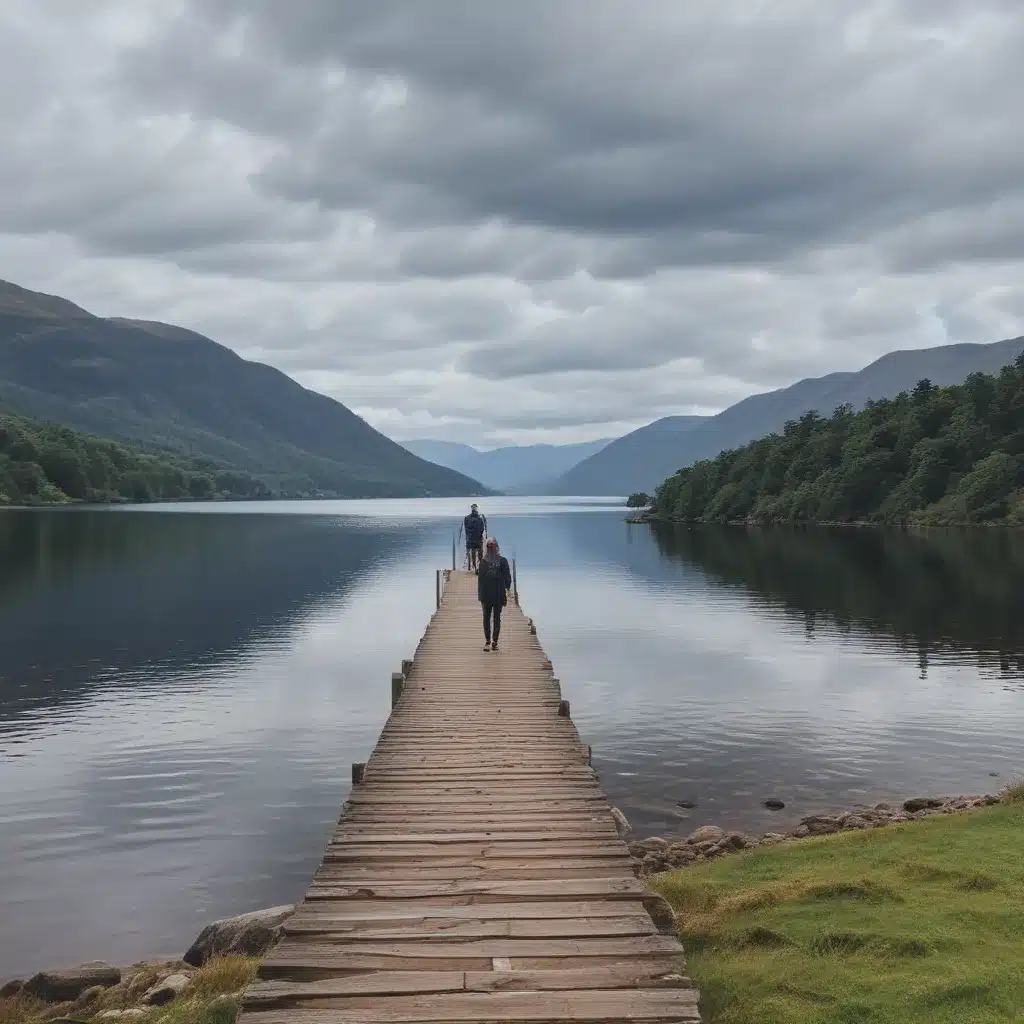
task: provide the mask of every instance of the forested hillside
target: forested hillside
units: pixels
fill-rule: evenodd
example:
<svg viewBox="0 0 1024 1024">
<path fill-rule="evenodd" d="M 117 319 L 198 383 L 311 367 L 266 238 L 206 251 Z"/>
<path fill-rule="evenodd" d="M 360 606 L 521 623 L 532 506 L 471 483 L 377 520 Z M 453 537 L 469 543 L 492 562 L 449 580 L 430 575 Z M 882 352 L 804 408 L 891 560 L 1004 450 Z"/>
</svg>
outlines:
<svg viewBox="0 0 1024 1024">
<path fill-rule="evenodd" d="M 245 473 L 219 467 L 212 460 L 136 451 L 108 439 L 91 436 L 49 423 L 37 423 L 12 414 L 0 413 L 0 505 L 37 504 L 72 501 L 107 502 L 139 502 L 225 498 L 268 498 L 273 496 L 265 483 Z"/>
<path fill-rule="evenodd" d="M 819 522 L 871 522 L 925 525 L 1001 523 L 1024 525 L 1024 358 L 1023 354 L 994 376 L 974 372 L 961 385 L 939 388 L 922 379 L 912 391 L 868 403 L 860 413 L 843 404 L 828 419 L 812 411 L 786 424 L 784 430 L 685 468 L 666 480 L 657 491 L 653 514 L 660 518 L 687 521 Z"/>
<path fill-rule="evenodd" d="M 419 458 L 377 431 L 339 401 L 309 390 L 274 367 L 241 358 L 236 352 L 192 331 L 163 323 L 97 317 L 63 299 L 0 282 L 0 406 L 22 416 L 55 423 L 134 446 L 199 456 L 261 478 L 274 492 L 347 498 L 447 496 L 480 494 L 484 489 L 474 480 Z"/>
</svg>

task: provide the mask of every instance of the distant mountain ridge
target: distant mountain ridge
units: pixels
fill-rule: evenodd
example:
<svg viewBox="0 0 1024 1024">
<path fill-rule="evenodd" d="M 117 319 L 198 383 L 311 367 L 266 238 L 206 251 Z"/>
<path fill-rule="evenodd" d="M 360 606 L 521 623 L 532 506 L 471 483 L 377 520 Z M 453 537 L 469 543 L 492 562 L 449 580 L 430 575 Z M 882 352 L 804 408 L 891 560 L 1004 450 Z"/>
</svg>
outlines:
<svg viewBox="0 0 1024 1024">
<path fill-rule="evenodd" d="M 496 490 L 523 493 L 546 488 L 555 479 L 582 460 L 596 453 L 610 443 L 610 439 L 561 445 L 541 444 L 522 446 L 507 446 L 489 450 L 482 450 L 461 443 L 428 439 L 419 439 L 402 442 L 403 446 L 422 458 L 465 474 Z"/>
<path fill-rule="evenodd" d="M 93 434 L 181 453 L 208 456 L 221 464 L 256 474 L 291 493 L 317 493 L 343 497 L 457 496 L 484 492 L 477 480 L 421 459 L 381 434 L 341 403 L 309 390 L 272 366 L 245 360 L 231 350 L 193 331 L 157 322 L 97 317 L 64 299 L 0 282 L 0 407 L 28 417 L 50 421 Z"/>
<path fill-rule="evenodd" d="M 838 405 L 849 404 L 860 410 L 869 400 L 892 397 L 927 377 L 936 387 L 960 383 L 972 372 L 996 373 L 1024 351 L 1024 337 L 987 344 L 957 344 L 926 349 L 896 351 L 883 356 L 858 372 L 842 372 L 801 380 L 786 388 L 751 396 L 711 417 L 671 417 L 656 421 L 611 443 L 601 451 L 579 463 L 552 485 L 549 494 L 624 495 L 639 491 L 651 492 L 679 469 L 782 429 L 787 421 L 813 410 L 828 416 Z"/>
</svg>

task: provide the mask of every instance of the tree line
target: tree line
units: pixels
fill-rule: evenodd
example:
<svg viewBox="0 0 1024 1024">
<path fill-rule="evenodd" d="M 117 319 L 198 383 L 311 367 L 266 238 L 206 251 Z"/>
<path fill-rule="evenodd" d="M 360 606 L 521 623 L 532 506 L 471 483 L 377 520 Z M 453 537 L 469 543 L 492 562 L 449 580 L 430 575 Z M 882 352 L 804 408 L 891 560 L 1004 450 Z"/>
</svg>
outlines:
<svg viewBox="0 0 1024 1024">
<path fill-rule="evenodd" d="M 653 509 L 655 517 L 678 521 L 757 522 L 869 522 L 908 525 L 960 525 L 986 523 L 1024 525 L 1024 355 L 995 375 L 973 373 L 961 385 L 939 388 L 926 379 L 890 399 L 871 400 L 859 413 L 847 404 L 838 408 L 827 418 L 811 410 L 773 434 L 678 471 L 657 489 Z"/>
<path fill-rule="evenodd" d="M 213 460 L 161 452 L 138 450 L 110 439 L 89 435 L 47 422 L 37 422 L 13 414 L 0 412 L 0 505 L 29 505 L 73 502 L 139 502 L 224 499 L 261 499 L 275 496 L 265 482 L 246 473 L 218 465 Z"/>
</svg>

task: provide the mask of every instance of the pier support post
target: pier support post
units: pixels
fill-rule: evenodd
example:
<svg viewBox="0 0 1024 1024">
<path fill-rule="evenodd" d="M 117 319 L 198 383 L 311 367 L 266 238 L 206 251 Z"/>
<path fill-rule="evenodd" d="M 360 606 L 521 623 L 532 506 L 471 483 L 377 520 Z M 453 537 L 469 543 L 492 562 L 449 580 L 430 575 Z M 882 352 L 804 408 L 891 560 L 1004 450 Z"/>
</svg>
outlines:
<svg viewBox="0 0 1024 1024">
<path fill-rule="evenodd" d="M 352 764 L 351 769 L 351 776 L 352 784 L 355 785 L 360 784 L 363 780 L 366 765 L 362 762 L 357 762 Z"/>
<path fill-rule="evenodd" d="M 583 744 L 583 753 L 585 761 L 588 766 L 592 766 L 592 747 L 588 744 Z"/>
<path fill-rule="evenodd" d="M 400 699 L 404 689 L 405 677 L 402 672 L 393 672 L 391 678 L 391 705 L 393 709 L 396 706 Z"/>
<path fill-rule="evenodd" d="M 442 574 L 439 568 L 436 572 L 436 606 L 439 610 L 441 602 L 442 580 Z"/>
<path fill-rule="evenodd" d="M 411 671 L 413 664 L 413 659 L 405 659 L 402 661 L 401 670 L 402 673 L 407 679 Z"/>
<path fill-rule="evenodd" d="M 558 713 L 559 717 L 570 718 L 570 705 L 568 700 L 561 700 L 559 704 Z"/>
<path fill-rule="evenodd" d="M 531 635 L 536 636 L 537 634 L 537 629 L 535 624 L 533 620 L 529 618 L 528 622 L 529 626 L 529 631 Z"/>
</svg>

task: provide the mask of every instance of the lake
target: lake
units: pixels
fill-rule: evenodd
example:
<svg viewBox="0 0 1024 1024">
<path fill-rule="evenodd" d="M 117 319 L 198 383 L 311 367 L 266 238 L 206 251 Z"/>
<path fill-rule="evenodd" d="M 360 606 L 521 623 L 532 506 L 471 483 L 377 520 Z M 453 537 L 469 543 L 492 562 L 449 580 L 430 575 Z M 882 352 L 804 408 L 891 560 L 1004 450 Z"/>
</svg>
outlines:
<svg viewBox="0 0 1024 1024">
<path fill-rule="evenodd" d="M 347 793 L 351 761 L 366 760 L 390 709 L 390 673 L 411 655 L 434 606 L 434 569 L 450 564 L 452 536 L 467 503 L 425 500 L 0 511 L 0 977 L 99 957 L 118 962 L 180 953 L 210 919 L 298 899 L 305 889 Z M 1024 764 L 1024 533 L 992 530 L 919 534 L 880 530 L 681 528 L 628 525 L 622 510 L 588 500 L 496 499 L 482 503 L 506 554 L 516 557 L 522 605 L 534 619 L 607 792 L 641 834 L 684 834 L 707 822 L 758 831 L 788 826 L 810 812 L 923 794 L 994 792 Z M 762 808 L 768 796 L 786 801 L 781 813 Z"/>
</svg>

